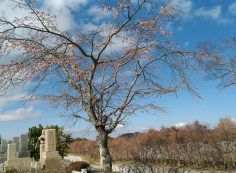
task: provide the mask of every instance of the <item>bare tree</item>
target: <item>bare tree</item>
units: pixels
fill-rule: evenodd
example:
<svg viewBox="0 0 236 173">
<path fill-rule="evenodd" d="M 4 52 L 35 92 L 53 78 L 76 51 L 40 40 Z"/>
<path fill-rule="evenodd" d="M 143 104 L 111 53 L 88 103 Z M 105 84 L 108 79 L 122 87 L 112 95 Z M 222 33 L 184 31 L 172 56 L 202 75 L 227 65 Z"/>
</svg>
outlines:
<svg viewBox="0 0 236 173">
<path fill-rule="evenodd" d="M 231 37 L 233 38 L 222 40 L 223 41 L 217 43 L 209 41 L 203 42 L 199 44 L 200 51 L 199 52 L 201 56 L 207 57 L 205 62 L 204 60 L 204 66 L 205 64 L 207 74 L 207 78 L 211 80 L 220 80 L 219 87 L 225 88 L 233 86 L 236 86 L 236 37 Z"/>
<path fill-rule="evenodd" d="M 14 1 L 18 8 L 22 8 L 30 14 L 25 17 L 10 20 L 0 17 L 0 57 L 7 57 L 17 55 L 6 63 L 0 65 L 0 87 L 1 91 L 6 91 L 9 87 L 20 85 L 30 81 L 31 85 L 28 89 L 32 92 L 30 96 L 39 97 L 54 104 L 64 105 L 64 108 L 69 116 L 77 120 L 81 119 L 91 124 L 96 129 L 100 148 L 100 160 L 103 170 L 111 173 L 112 167 L 112 162 L 107 143 L 108 135 L 116 129 L 117 125 L 125 123 L 125 119 L 133 114 L 137 111 L 144 108 L 160 109 L 160 107 L 149 98 L 157 97 L 166 94 L 175 92 L 180 89 L 186 89 L 193 94 L 196 94 L 189 81 L 187 74 L 188 70 L 194 70 L 192 58 L 189 53 L 181 50 L 171 40 L 167 31 L 167 27 L 173 22 L 177 14 L 174 6 L 170 5 L 165 5 L 158 1 L 149 2 L 146 0 L 139 0 L 135 1 L 127 0 L 118 0 L 111 4 L 104 6 L 104 10 L 109 14 L 105 24 L 90 31 L 82 31 L 79 26 L 67 31 L 63 32 L 59 30 L 55 21 L 55 17 L 46 12 L 39 10 L 30 0 L 20 0 Z M 146 101 L 139 101 L 144 98 Z"/>
</svg>

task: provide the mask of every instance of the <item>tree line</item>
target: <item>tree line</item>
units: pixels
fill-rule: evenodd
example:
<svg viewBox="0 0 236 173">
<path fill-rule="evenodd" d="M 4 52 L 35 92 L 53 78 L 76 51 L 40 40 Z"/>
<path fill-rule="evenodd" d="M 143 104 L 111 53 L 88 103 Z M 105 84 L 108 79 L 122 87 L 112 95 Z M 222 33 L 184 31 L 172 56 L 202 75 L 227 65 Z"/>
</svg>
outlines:
<svg viewBox="0 0 236 173">
<path fill-rule="evenodd" d="M 236 121 L 228 118 L 225 118 L 220 120 L 216 127 L 212 128 L 197 121 L 187 124 L 182 127 L 163 127 L 159 130 L 151 129 L 144 133 L 136 134 L 130 137 L 121 136 L 113 139 L 111 137 L 108 143 L 113 161 L 118 162 L 129 162 L 167 165 L 180 167 L 185 166 L 196 168 L 204 168 L 209 167 L 219 169 L 232 169 L 236 168 Z M 82 140 L 73 142 L 70 147 L 71 152 L 85 155 L 97 158 L 99 158 L 98 151 L 98 147 L 95 141 Z"/>
</svg>

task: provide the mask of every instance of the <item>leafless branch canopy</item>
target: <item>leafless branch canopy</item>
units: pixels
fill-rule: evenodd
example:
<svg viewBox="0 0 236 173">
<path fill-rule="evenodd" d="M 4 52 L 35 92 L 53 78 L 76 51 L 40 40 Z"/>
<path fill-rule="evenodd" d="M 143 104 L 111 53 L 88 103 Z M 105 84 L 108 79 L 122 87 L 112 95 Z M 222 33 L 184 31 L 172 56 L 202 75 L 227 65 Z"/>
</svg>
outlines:
<svg viewBox="0 0 236 173">
<path fill-rule="evenodd" d="M 219 43 L 213 43 L 209 41 L 203 42 L 199 45 L 199 49 L 201 50 L 197 53 L 201 55 L 199 56 L 205 57 L 205 59 L 204 63 L 206 68 L 205 67 L 207 74 L 207 79 L 212 80 L 219 80 L 220 82 L 218 86 L 222 88 L 228 87 L 236 85 L 236 39 L 234 38 L 236 37 L 224 40 Z"/>
<path fill-rule="evenodd" d="M 159 108 L 149 97 L 161 95 L 174 92 L 179 89 L 184 88 L 195 94 L 187 76 L 186 71 L 194 69 L 189 62 L 190 58 L 190 53 L 178 49 L 169 39 L 169 33 L 165 31 L 176 15 L 175 7 L 171 5 L 161 5 L 157 3 L 150 3 L 145 0 L 140 0 L 133 4 L 130 0 L 118 0 L 116 6 L 105 6 L 105 10 L 110 15 L 105 24 L 98 27 L 92 31 L 82 31 L 79 26 L 63 33 L 58 29 L 54 16 L 39 10 L 29 1 L 25 0 L 21 0 L 16 2 L 19 7 L 24 9 L 30 14 L 25 17 L 9 20 L 4 18 L 0 18 L 0 53 L 1 57 L 7 57 L 12 60 L 0 64 L 0 87 L 1 91 L 5 91 L 9 86 L 15 86 L 30 81 L 34 86 L 30 88 L 35 96 L 39 96 L 44 99 L 48 99 L 51 103 L 63 103 L 65 109 L 73 110 L 72 116 L 92 123 L 96 129 L 102 129 L 111 134 L 118 124 L 122 124 L 127 116 L 132 115 L 138 110 L 148 106 L 155 109 Z M 140 101 L 142 98 L 147 100 Z"/>
</svg>

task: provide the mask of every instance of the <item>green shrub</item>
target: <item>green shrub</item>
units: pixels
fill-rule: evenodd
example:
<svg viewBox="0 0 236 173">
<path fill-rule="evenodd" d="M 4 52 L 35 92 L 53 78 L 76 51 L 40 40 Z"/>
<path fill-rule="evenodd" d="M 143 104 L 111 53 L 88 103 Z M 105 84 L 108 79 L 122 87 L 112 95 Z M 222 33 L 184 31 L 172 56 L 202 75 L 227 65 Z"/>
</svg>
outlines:
<svg viewBox="0 0 236 173">
<path fill-rule="evenodd" d="M 81 169 L 85 169 L 89 167 L 90 167 L 89 163 L 88 163 L 84 161 L 76 161 L 78 162 L 74 162 L 70 164 L 68 168 L 71 170 L 77 171 L 81 171 Z"/>
</svg>

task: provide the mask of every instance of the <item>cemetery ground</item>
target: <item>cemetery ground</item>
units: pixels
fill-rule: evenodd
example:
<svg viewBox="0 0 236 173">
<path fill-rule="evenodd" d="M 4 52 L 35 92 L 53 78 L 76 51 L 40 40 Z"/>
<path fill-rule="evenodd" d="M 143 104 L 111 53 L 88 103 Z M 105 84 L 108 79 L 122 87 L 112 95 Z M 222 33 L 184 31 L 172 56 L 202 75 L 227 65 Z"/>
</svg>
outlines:
<svg viewBox="0 0 236 173">
<path fill-rule="evenodd" d="M 160 131 L 152 129 L 142 133 L 129 133 L 113 138 L 109 138 L 109 147 L 113 161 L 113 172 L 136 173 L 136 172 L 145 173 L 205 173 L 209 173 L 213 172 L 217 173 L 236 172 L 236 122 L 227 118 L 220 120 L 219 124 L 214 129 L 196 121 L 179 128 L 175 127 L 163 127 Z M 96 141 L 83 138 L 75 139 L 68 145 L 69 149 L 66 154 L 61 156 L 58 151 L 57 134 L 56 129 L 43 129 L 38 137 L 38 140 L 34 148 L 39 148 L 39 159 L 34 160 L 30 154 L 31 152 L 28 147 L 30 139 L 27 134 L 23 134 L 18 137 L 14 137 L 11 141 L 1 139 L 0 156 L 0 172 L 9 173 L 62 173 L 91 172 L 100 172 L 99 149 Z"/>
</svg>

